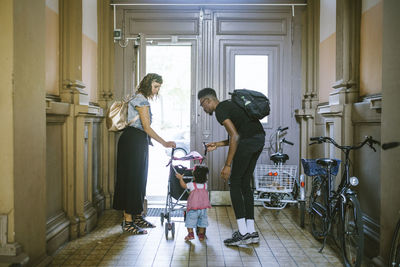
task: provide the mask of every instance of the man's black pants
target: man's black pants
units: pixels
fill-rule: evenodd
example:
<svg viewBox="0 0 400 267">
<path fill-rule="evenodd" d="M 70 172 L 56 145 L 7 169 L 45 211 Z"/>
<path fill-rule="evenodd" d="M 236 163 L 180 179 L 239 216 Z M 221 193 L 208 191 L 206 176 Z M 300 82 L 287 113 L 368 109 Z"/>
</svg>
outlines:
<svg viewBox="0 0 400 267">
<path fill-rule="evenodd" d="M 257 135 L 250 138 L 240 140 L 232 163 L 231 175 L 229 180 L 231 201 L 235 213 L 236 219 L 246 218 L 247 219 L 254 219 L 254 198 L 251 186 L 251 182 L 253 179 L 253 175 L 256 164 L 264 146 L 265 140 L 265 135 Z"/>
</svg>

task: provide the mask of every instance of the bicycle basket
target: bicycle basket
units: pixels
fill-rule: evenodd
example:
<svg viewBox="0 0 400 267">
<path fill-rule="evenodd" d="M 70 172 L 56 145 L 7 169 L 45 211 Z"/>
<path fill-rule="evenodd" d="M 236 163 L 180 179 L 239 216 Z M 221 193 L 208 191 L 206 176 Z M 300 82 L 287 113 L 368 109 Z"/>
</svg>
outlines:
<svg viewBox="0 0 400 267">
<path fill-rule="evenodd" d="M 258 164 L 255 169 L 254 176 L 255 186 L 257 191 L 267 192 L 288 193 L 292 192 L 294 186 L 297 169 L 297 165 L 268 165 Z"/>
<path fill-rule="evenodd" d="M 301 159 L 302 165 L 304 169 L 305 174 L 308 176 L 312 176 L 325 175 L 327 174 L 325 168 L 322 167 L 316 163 L 316 159 Z M 335 159 L 338 163 L 336 166 L 332 167 L 331 172 L 332 175 L 337 175 L 339 168 L 341 160 Z"/>
</svg>

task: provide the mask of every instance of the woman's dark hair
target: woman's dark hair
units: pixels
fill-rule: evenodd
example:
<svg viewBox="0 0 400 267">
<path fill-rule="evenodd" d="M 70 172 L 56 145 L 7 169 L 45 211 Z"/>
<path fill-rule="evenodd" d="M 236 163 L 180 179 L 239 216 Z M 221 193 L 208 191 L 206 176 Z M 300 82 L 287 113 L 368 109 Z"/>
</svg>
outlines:
<svg viewBox="0 0 400 267">
<path fill-rule="evenodd" d="M 195 165 L 194 168 L 193 173 L 194 179 L 195 177 L 194 182 L 201 184 L 202 184 L 206 183 L 207 179 L 207 175 L 209 171 L 208 167 L 204 165 Z"/>
<path fill-rule="evenodd" d="M 216 98 L 216 93 L 214 89 L 210 88 L 204 88 L 198 92 L 198 100 L 199 100 L 204 97 L 208 96 L 212 96 L 212 97 Z"/>
<path fill-rule="evenodd" d="M 163 83 L 162 76 L 159 75 L 155 73 L 148 73 L 142 80 L 139 85 L 137 89 L 137 92 L 140 93 L 147 98 L 149 98 L 152 94 L 152 82 L 156 82 L 161 84 Z"/>
</svg>

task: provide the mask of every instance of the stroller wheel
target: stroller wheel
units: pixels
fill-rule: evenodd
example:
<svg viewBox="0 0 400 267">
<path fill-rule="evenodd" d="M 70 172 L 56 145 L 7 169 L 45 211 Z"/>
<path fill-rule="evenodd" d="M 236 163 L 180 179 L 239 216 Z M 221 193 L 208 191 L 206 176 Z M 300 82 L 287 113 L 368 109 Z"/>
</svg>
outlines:
<svg viewBox="0 0 400 267">
<path fill-rule="evenodd" d="M 171 226 L 172 238 L 174 238 L 175 234 L 175 222 L 172 222 Z"/>
<path fill-rule="evenodd" d="M 164 221 L 164 215 L 163 211 L 160 215 L 161 225 L 163 225 Z"/>
<path fill-rule="evenodd" d="M 186 222 L 186 211 L 183 211 L 184 222 L 185 220 Z"/>
<path fill-rule="evenodd" d="M 168 239 L 168 232 L 169 231 L 168 227 L 169 229 L 168 224 L 170 223 L 166 223 L 164 227 L 165 229 L 165 236 L 167 241 Z"/>
</svg>

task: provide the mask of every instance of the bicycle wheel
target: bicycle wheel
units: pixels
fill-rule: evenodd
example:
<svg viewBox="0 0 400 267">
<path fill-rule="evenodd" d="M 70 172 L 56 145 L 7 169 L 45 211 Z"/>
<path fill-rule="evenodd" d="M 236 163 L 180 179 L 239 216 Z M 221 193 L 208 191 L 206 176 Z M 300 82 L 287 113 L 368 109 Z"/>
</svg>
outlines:
<svg viewBox="0 0 400 267">
<path fill-rule="evenodd" d="M 310 196 L 310 222 L 312 235 L 317 239 L 323 239 L 326 233 L 327 226 L 326 219 L 326 215 L 327 203 L 324 192 L 324 187 L 325 183 L 323 183 L 323 177 L 318 176 L 313 178 Z"/>
<path fill-rule="evenodd" d="M 399 266 L 400 264 L 400 219 L 397 224 L 396 228 L 392 242 L 390 254 L 389 263 L 390 266 Z"/>
<path fill-rule="evenodd" d="M 361 266 L 362 259 L 363 255 L 364 243 L 364 237 L 362 215 L 359 202 L 355 195 L 347 195 L 346 203 L 343 203 L 343 212 L 342 231 L 341 235 L 342 239 L 342 249 L 345 266 L 353 266 L 357 267 Z"/>
</svg>

